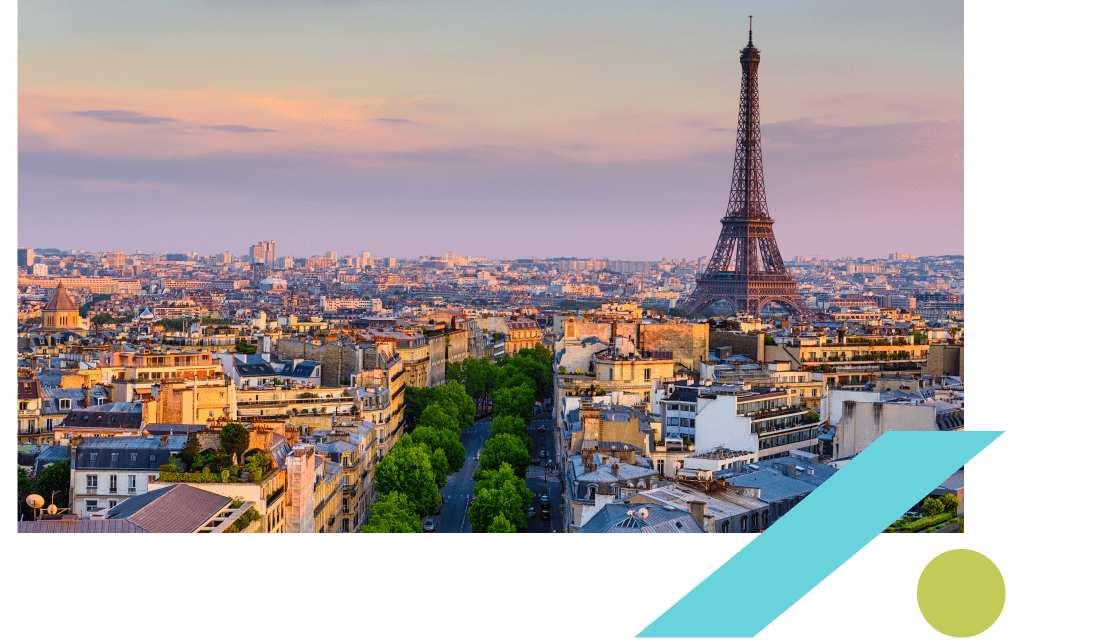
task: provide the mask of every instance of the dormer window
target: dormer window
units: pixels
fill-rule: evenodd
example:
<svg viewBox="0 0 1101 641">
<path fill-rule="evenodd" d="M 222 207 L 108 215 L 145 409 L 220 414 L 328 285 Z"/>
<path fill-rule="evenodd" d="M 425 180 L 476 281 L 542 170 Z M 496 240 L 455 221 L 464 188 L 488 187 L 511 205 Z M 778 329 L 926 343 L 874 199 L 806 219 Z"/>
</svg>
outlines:
<svg viewBox="0 0 1101 641">
<path fill-rule="evenodd" d="M 66 398 L 58 399 L 59 409 L 64 410 L 71 410 L 71 399 Z"/>
</svg>

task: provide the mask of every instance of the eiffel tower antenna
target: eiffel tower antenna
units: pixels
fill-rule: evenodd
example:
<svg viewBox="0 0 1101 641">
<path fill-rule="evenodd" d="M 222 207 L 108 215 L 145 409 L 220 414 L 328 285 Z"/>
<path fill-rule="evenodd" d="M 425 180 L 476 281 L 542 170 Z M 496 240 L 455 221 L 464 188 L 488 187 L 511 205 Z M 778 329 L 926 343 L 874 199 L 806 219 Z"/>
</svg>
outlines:
<svg viewBox="0 0 1101 641">
<path fill-rule="evenodd" d="M 765 192 L 759 106 L 758 71 L 760 52 L 752 43 L 752 15 L 748 43 L 741 51 L 742 78 L 740 96 L 737 148 L 727 210 L 721 221 L 722 228 L 712 257 L 704 273 L 697 277 L 697 286 L 684 306 L 688 312 L 698 312 L 714 301 L 723 300 L 730 304 L 735 313 L 742 311 L 758 316 L 769 303 L 777 304 L 793 314 L 803 316 L 811 313 L 799 294 L 795 278 L 787 272 L 772 227 L 774 222 L 769 214 Z"/>
</svg>

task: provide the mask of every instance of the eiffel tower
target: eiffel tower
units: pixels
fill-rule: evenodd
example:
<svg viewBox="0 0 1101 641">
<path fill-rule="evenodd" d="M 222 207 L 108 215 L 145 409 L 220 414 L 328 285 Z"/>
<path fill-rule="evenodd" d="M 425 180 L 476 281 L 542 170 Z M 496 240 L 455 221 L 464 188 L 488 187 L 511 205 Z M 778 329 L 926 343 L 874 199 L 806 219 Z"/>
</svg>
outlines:
<svg viewBox="0 0 1101 641">
<path fill-rule="evenodd" d="M 704 273 L 696 278 L 697 285 L 684 307 L 690 313 L 698 312 L 714 301 L 723 300 L 730 304 L 735 312 L 744 311 L 757 316 L 771 302 L 796 315 L 811 315 L 798 292 L 795 278 L 787 272 L 772 229 L 773 221 L 769 215 L 764 188 L 759 109 L 758 80 L 759 51 L 752 43 L 752 16 L 750 16 L 749 43 L 741 52 L 742 76 L 738 131 L 738 143 L 727 211 L 721 221 L 722 229 L 713 254 Z"/>
</svg>

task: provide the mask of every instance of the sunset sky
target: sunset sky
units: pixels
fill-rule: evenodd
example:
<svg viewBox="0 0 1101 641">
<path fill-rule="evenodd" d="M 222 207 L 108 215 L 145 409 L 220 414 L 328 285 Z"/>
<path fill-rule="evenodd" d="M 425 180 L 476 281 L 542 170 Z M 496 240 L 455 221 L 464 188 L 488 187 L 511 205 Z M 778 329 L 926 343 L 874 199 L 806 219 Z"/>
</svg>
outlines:
<svg viewBox="0 0 1101 641">
<path fill-rule="evenodd" d="M 892 251 L 935 254 L 963 253 L 963 3 L 929 3 L 321 2 L 290 1 L 94 2 L 20 2 L 19 7 L 19 246 L 88 250 L 242 252 L 258 240 L 274 239 L 278 255 L 308 256 L 326 251 L 396 255 L 576 256 L 621 259 L 693 258 L 711 254 L 725 210 L 735 146 L 740 70 L 737 54 L 747 41 L 748 14 L 754 14 L 754 42 L 761 50 L 760 84 L 766 191 L 781 251 L 788 260 L 796 255 L 884 257 Z"/>
</svg>

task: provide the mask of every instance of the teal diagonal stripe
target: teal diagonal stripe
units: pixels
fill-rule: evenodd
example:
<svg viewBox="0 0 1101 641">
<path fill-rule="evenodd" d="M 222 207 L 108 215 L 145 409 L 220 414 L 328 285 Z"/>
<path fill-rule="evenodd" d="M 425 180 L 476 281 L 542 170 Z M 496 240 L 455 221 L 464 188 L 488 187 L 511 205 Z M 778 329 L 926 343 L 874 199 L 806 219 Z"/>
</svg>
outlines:
<svg viewBox="0 0 1101 641">
<path fill-rule="evenodd" d="M 908 509 L 1003 433 L 992 431 L 953 432 L 887 432 L 744 548 L 642 631 L 638 637 L 753 637 L 856 553 Z M 814 541 L 814 554 L 806 553 L 808 541 Z"/>
</svg>

